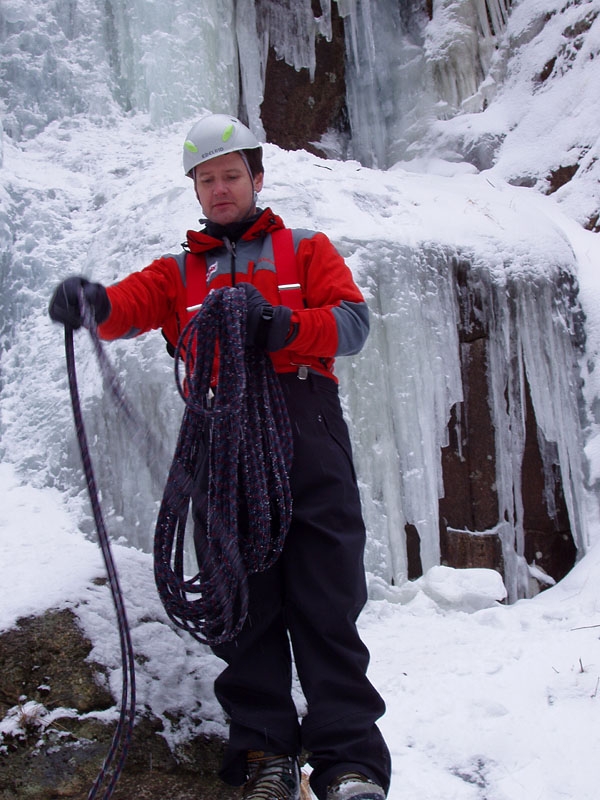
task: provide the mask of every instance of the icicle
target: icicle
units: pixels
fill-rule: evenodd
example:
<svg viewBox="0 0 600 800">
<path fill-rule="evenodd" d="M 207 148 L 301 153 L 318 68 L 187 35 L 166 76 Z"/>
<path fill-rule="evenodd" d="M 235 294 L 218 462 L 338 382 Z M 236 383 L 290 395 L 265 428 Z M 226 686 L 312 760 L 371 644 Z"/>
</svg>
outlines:
<svg viewBox="0 0 600 800">
<path fill-rule="evenodd" d="M 421 543 L 421 560 L 425 570 L 440 563 L 438 502 L 443 493 L 440 450 L 446 440 L 450 408 L 463 399 L 459 357 L 457 309 L 447 255 L 433 245 L 419 250 L 397 245 L 379 247 L 377 260 L 373 261 L 371 248 L 359 249 L 358 259 L 369 265 L 370 280 L 375 294 L 370 303 L 372 318 L 368 348 L 358 359 L 352 375 L 343 375 L 349 366 L 342 358 L 338 366 L 342 385 L 353 386 L 352 393 L 347 399 L 353 436 L 359 445 L 356 449 L 357 470 L 368 482 L 363 498 L 366 523 L 370 534 L 366 558 L 367 569 L 394 579 L 398 584 L 406 579 L 407 569 L 405 526 L 410 523 L 417 527 Z"/>
<path fill-rule="evenodd" d="M 248 125 L 260 141 L 264 141 L 266 137 L 261 118 L 261 106 L 264 95 L 265 76 L 268 51 L 268 31 L 262 43 L 257 34 L 257 24 L 255 4 L 254 0 L 236 0 L 235 28 L 240 66 L 241 92 L 245 107 Z"/>
<path fill-rule="evenodd" d="M 364 164 L 384 168 L 406 156 L 409 147 L 421 137 L 426 120 L 432 117 L 430 79 L 425 63 L 419 25 L 415 23 L 411 13 L 394 2 L 372 2 L 368 0 L 344 0 L 337 5 L 345 21 L 347 66 L 346 71 L 347 96 L 352 132 L 352 155 Z"/>
<path fill-rule="evenodd" d="M 578 371 L 574 368 L 575 354 L 573 345 L 572 318 L 577 309 L 570 309 L 572 288 L 564 275 L 556 274 L 554 286 L 547 285 L 541 288 L 528 281 L 522 289 L 518 326 L 526 371 L 538 425 L 546 440 L 555 444 L 562 475 L 562 486 L 575 544 L 581 552 L 589 547 L 581 514 L 583 505 L 582 490 L 584 484 L 580 454 L 583 448 L 579 421 L 578 394 Z M 548 386 L 554 387 L 552 393 L 548 393 Z"/>
<path fill-rule="evenodd" d="M 331 18 L 330 3 L 325 3 L 326 8 L 322 17 L 315 19 L 310 0 L 295 0 L 282 3 L 271 0 L 261 0 L 257 4 L 258 8 L 257 21 L 259 36 L 266 35 L 278 58 L 282 59 L 297 70 L 305 68 L 309 69 L 310 79 L 314 79 L 316 64 L 315 44 L 317 36 L 324 32 L 331 37 Z"/>
<path fill-rule="evenodd" d="M 341 17 L 345 19 L 346 41 L 350 46 L 349 51 L 352 55 L 352 60 L 359 71 L 358 31 L 356 6 L 357 0 L 336 0 L 338 7 L 338 12 Z"/>
<path fill-rule="evenodd" d="M 499 35 L 505 27 L 508 21 L 509 9 L 511 4 L 511 0 L 485 0 L 485 5 L 492 23 L 492 33 L 495 35 Z M 478 1 L 483 4 L 481 0 Z"/>
<path fill-rule="evenodd" d="M 331 0 L 321 0 L 321 6 L 322 16 L 315 19 L 318 33 L 320 35 L 330 42 L 333 34 L 332 25 Z"/>
</svg>

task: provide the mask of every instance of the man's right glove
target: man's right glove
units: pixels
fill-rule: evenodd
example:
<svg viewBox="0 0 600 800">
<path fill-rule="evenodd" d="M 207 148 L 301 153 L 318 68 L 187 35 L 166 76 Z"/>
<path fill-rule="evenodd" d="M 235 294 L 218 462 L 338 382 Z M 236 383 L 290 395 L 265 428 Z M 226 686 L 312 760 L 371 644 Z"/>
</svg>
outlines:
<svg viewBox="0 0 600 800">
<path fill-rule="evenodd" d="M 98 283 L 93 283 L 82 277 L 78 276 L 68 278 L 58 285 L 51 299 L 49 306 L 49 315 L 53 321 L 78 329 L 82 324 L 82 320 L 80 308 L 80 294 L 82 290 L 85 300 L 91 308 L 96 323 L 100 324 L 108 318 L 111 308 L 105 287 Z"/>
</svg>

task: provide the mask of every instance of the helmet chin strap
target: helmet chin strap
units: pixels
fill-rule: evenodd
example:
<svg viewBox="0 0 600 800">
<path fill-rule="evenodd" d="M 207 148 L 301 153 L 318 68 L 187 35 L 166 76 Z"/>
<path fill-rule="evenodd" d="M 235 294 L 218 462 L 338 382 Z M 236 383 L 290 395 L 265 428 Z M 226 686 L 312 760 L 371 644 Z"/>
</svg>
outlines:
<svg viewBox="0 0 600 800">
<path fill-rule="evenodd" d="M 248 171 L 253 189 L 253 196 L 251 205 L 246 213 L 244 218 L 248 217 L 253 213 L 258 201 L 258 194 L 254 187 L 254 177 L 247 158 L 246 154 L 242 151 L 238 151 Z"/>
</svg>

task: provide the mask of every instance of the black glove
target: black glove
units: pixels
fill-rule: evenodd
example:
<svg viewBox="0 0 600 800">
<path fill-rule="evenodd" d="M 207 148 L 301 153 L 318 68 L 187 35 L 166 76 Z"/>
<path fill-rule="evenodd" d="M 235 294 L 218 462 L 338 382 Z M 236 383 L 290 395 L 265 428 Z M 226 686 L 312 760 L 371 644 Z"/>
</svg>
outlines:
<svg viewBox="0 0 600 800">
<path fill-rule="evenodd" d="M 246 335 L 246 346 L 254 346 L 273 352 L 282 348 L 292 340 L 290 333 L 292 310 L 285 306 L 272 306 L 252 284 L 245 282 L 237 285 L 246 292 L 247 304 Z"/>
<path fill-rule="evenodd" d="M 101 324 L 108 318 L 111 308 L 106 289 L 100 283 L 93 283 L 82 277 L 77 276 L 68 278 L 58 285 L 51 299 L 49 306 L 49 315 L 53 321 L 78 329 L 83 324 L 80 309 L 80 292 L 83 291 L 84 298 L 90 307 L 97 324 Z"/>
</svg>

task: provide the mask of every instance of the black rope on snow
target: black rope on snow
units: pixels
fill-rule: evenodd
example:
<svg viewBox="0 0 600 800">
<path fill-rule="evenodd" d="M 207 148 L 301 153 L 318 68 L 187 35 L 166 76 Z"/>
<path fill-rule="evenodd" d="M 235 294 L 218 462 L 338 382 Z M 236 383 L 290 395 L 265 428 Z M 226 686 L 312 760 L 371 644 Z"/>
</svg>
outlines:
<svg viewBox="0 0 600 800">
<path fill-rule="evenodd" d="M 102 514 L 82 415 L 77 382 L 72 328 L 65 324 L 65 351 L 70 392 L 76 431 L 87 486 L 100 545 L 108 576 L 111 593 L 118 621 L 122 669 L 122 692 L 119 718 L 109 751 L 101 769 L 88 795 L 88 800 L 101 796 L 105 800 L 110 800 L 124 765 L 131 740 L 135 718 L 135 662 L 129 627 L 121 590 Z M 83 323 L 89 330 L 105 376 L 107 374 L 108 362 L 103 353 L 96 331 L 96 325 L 88 306 L 81 294 L 80 301 Z M 106 783 L 103 795 L 99 794 Z"/>
<path fill-rule="evenodd" d="M 268 355 L 255 347 L 245 348 L 246 294 L 240 288 L 227 288 L 211 292 L 182 333 L 175 353 L 176 383 L 186 404 L 176 448 L 157 521 L 154 549 L 155 579 L 160 597 L 170 620 L 204 644 L 216 645 L 234 638 L 245 622 L 248 604 L 247 575 L 266 570 L 280 555 L 291 518 L 291 496 L 288 475 L 292 459 L 291 430 L 283 393 Z M 202 538 L 195 537 L 200 571 L 188 580 L 183 573 L 184 536 L 198 455 L 205 440 L 209 441 L 209 474 L 207 532 Z M 209 401 L 213 363 L 218 348 L 219 380 L 214 397 Z M 185 381 L 179 375 L 184 367 Z"/>
</svg>

